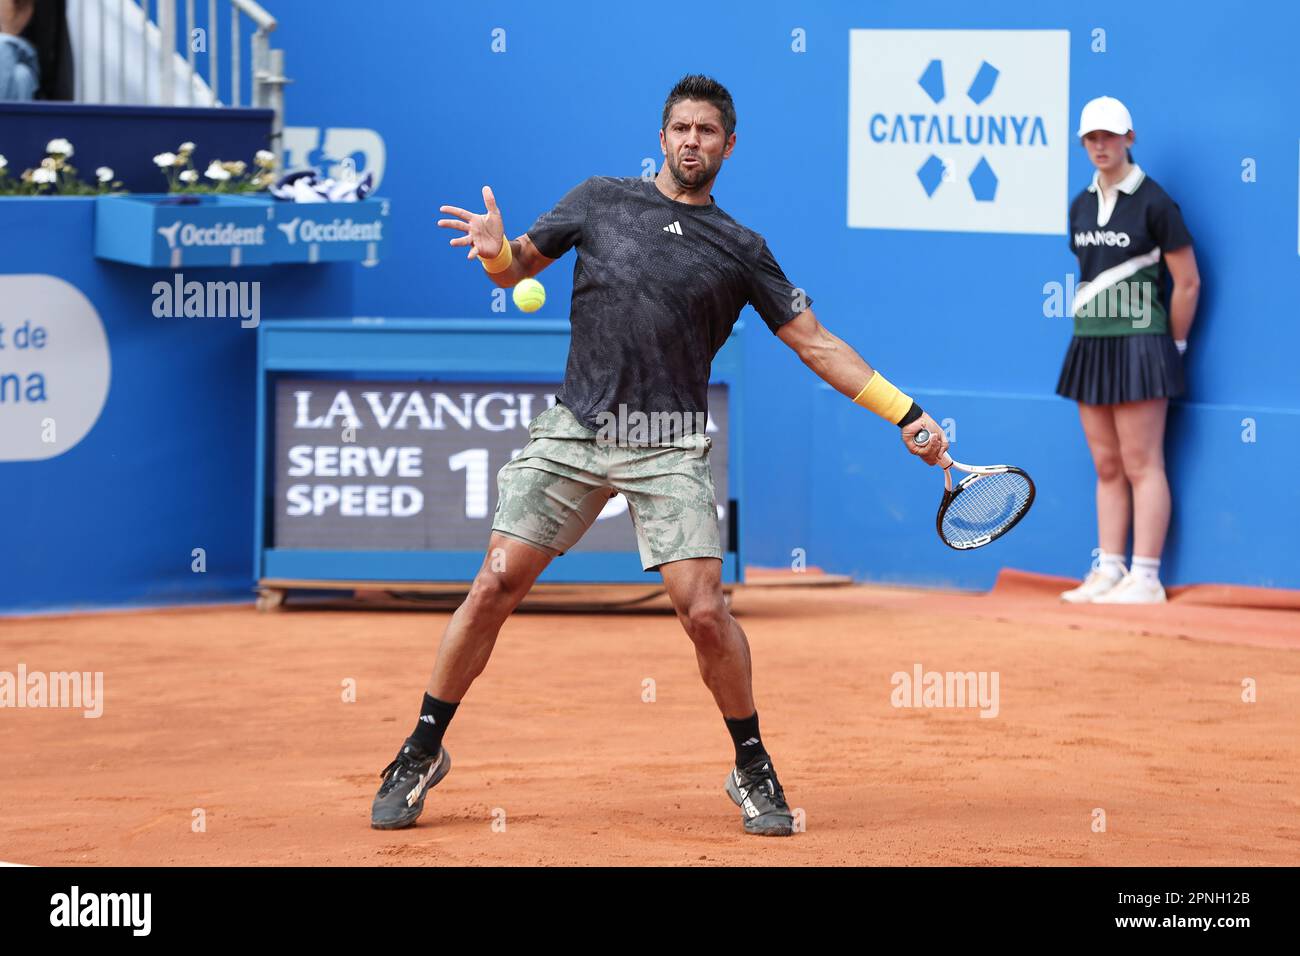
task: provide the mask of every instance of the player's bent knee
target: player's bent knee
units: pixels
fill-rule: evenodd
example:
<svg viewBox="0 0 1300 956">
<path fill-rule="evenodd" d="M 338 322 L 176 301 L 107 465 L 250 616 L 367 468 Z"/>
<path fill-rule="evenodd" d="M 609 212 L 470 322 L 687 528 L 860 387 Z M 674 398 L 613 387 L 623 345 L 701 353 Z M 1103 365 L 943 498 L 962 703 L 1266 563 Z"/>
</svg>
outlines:
<svg viewBox="0 0 1300 956">
<path fill-rule="evenodd" d="M 478 619 L 505 618 L 520 600 L 519 589 L 501 575 L 493 572 L 482 572 L 474 579 L 469 592 L 462 606 L 471 617 Z"/>
<path fill-rule="evenodd" d="M 685 617 L 686 628 L 692 640 L 698 646 L 720 645 L 730 632 L 730 613 L 721 601 L 694 604 L 690 607 Z"/>
</svg>

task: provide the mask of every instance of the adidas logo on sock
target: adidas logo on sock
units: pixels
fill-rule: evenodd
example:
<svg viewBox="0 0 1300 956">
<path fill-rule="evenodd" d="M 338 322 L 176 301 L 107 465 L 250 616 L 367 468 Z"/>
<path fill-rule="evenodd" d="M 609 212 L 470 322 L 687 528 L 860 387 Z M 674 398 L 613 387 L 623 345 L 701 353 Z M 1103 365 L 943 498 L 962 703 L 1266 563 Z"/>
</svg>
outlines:
<svg viewBox="0 0 1300 956">
<path fill-rule="evenodd" d="M 422 722 L 428 723 L 432 725 L 436 725 L 436 718 L 432 715 L 423 715 L 418 719 Z"/>
<path fill-rule="evenodd" d="M 678 220 L 674 222 L 667 226 L 663 227 L 663 230 L 678 235 L 683 235 L 683 231 Z"/>
<path fill-rule="evenodd" d="M 755 737 L 751 737 L 742 743 L 741 746 L 746 747 L 759 743 L 759 739 Z"/>
</svg>

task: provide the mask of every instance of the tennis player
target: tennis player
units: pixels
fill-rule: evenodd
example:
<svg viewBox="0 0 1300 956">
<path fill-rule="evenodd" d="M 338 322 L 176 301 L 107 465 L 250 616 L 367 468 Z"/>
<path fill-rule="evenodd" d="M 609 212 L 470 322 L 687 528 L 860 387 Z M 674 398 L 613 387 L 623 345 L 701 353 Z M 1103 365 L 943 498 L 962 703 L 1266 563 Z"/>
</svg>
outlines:
<svg viewBox="0 0 1300 956">
<path fill-rule="evenodd" d="M 460 232 L 449 244 L 465 247 L 495 285 L 506 288 L 540 272 L 572 248 L 577 249 L 571 306 L 571 346 L 557 403 L 529 422 L 530 443 L 498 473 L 499 495 L 486 557 L 465 600 L 446 626 L 415 728 L 384 772 L 372 809 L 372 827 L 391 830 L 414 824 L 427 794 L 451 768 L 443 736 L 474 679 L 484 670 L 502 625 L 552 559 L 573 547 L 615 493 L 626 496 L 645 570 L 659 570 L 680 622 L 693 643 L 701 676 L 714 698 L 734 745 L 734 764 L 724 788 L 741 810 L 746 833 L 789 836 L 793 818 L 762 737 L 752 689 L 750 651 L 744 631 L 728 611 L 721 586 L 722 550 L 708 456 L 711 441 L 690 423 L 704 420 L 711 363 L 746 303 L 822 380 L 900 429 L 905 448 L 933 465 L 947 448 L 942 431 L 932 418 L 816 320 L 807 297 L 789 282 L 762 236 L 736 222 L 711 198 L 713 183 L 735 147 L 736 112 L 729 92 L 713 79 L 691 74 L 676 84 L 665 101 L 659 138 L 665 161 L 654 179 L 595 176 L 579 184 L 519 238 L 506 242 L 502 216 L 490 187 L 483 187 L 484 213 L 443 205 L 440 226 Z M 609 423 L 638 421 L 637 413 L 668 426 L 649 442 Z M 941 439 L 921 449 L 910 440 L 923 427 Z"/>
<path fill-rule="evenodd" d="M 1200 282 L 1192 241 L 1176 202 L 1130 158 L 1135 136 L 1129 111 L 1119 100 L 1105 96 L 1089 101 L 1082 110 L 1078 134 L 1096 170 L 1091 184 L 1073 200 L 1069 214 L 1071 248 L 1079 260 L 1079 283 L 1073 304 L 1074 332 L 1058 382 L 1057 393 L 1078 402 L 1081 420 L 1097 473 L 1099 558 L 1081 585 L 1060 595 L 1065 602 L 1135 604 L 1165 602 L 1166 596 L 1158 573 L 1171 510 L 1163 450 L 1168 400 L 1185 392 L 1182 358 L 1196 310 Z M 1133 557 L 1129 570 L 1123 562 L 1132 515 Z M 1167 276 L 1172 276 L 1173 291 L 1166 309 L 1163 290 Z"/>
</svg>

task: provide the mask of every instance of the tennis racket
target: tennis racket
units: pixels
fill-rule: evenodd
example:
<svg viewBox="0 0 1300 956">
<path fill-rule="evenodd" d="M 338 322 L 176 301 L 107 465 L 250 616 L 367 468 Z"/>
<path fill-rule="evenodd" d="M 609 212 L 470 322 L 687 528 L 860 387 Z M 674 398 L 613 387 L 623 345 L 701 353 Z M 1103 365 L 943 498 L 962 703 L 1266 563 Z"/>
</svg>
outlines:
<svg viewBox="0 0 1300 956">
<path fill-rule="evenodd" d="M 975 466 L 955 461 L 946 452 L 938 463 L 944 468 L 945 490 L 936 521 L 938 534 L 945 544 L 957 550 L 969 550 L 985 546 L 1010 531 L 1027 513 L 1035 498 L 1035 487 L 1029 475 L 1018 467 L 1006 465 Z M 925 447 L 932 435 L 923 428 L 913 439 L 917 447 Z M 954 467 L 968 473 L 954 488 L 950 470 Z"/>
</svg>

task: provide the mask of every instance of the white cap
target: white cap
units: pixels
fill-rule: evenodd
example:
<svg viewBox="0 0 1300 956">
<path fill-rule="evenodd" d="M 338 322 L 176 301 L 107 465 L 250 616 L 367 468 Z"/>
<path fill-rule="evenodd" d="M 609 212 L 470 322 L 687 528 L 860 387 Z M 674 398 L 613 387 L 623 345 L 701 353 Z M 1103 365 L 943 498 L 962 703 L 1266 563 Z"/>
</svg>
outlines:
<svg viewBox="0 0 1300 956">
<path fill-rule="evenodd" d="M 1089 101 L 1083 108 L 1080 117 L 1079 127 L 1077 135 L 1081 138 L 1091 131 L 1102 130 L 1121 135 L 1128 133 L 1132 128 L 1132 120 L 1129 111 L 1122 102 L 1112 97 L 1102 96 Z"/>
</svg>

